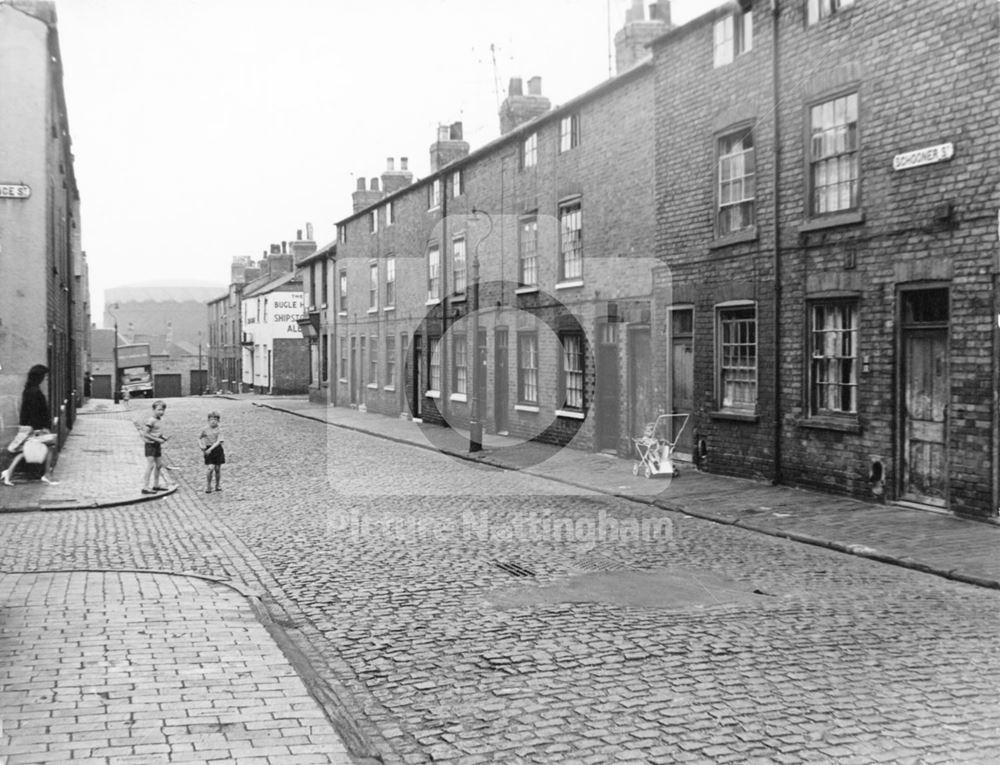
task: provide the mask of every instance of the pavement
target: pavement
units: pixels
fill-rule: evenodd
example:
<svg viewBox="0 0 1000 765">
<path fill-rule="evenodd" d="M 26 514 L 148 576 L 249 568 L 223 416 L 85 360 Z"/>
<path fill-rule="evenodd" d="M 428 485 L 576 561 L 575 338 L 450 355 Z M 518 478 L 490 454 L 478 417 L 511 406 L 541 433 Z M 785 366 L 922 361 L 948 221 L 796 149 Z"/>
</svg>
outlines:
<svg viewBox="0 0 1000 765">
<path fill-rule="evenodd" d="M 355 762 L 295 657 L 295 651 L 255 594 L 226 582 L 188 573 L 137 570 L 79 571 L 0 571 L 0 763 L 76 761 L 99 763 L 220 762 L 272 763 Z M 351 409 L 314 404 L 302 397 L 240 396 L 255 405 L 330 424 L 329 438 L 346 429 L 556 481 L 570 494 L 600 493 L 624 498 L 720 523 L 926 572 L 980 587 L 1000 589 L 1000 526 L 891 505 L 867 503 L 753 481 L 709 475 L 681 463 L 678 477 L 646 479 L 632 474 L 633 460 L 487 435 L 481 452 L 469 454 L 467 433 Z M 140 494 L 144 460 L 133 424 L 144 412 L 96 400 L 83 408 L 56 465 L 54 486 L 20 478 L 16 487 L 0 489 L 0 513 L 57 512 L 162 500 Z"/>
<path fill-rule="evenodd" d="M 296 649 L 262 603 L 260 596 L 234 583 L 185 572 L 133 570 L 56 570 L 48 571 L 0 571 L 0 765 L 61 762 L 148 765 L 154 763 L 239 763 L 248 765 L 334 763 L 345 765 L 366 761 L 350 756 L 346 743 L 304 679 Z M 144 411 L 95 400 L 82 410 L 55 466 L 56 486 L 18 475 L 14 487 L 1 487 L 0 512 L 34 512 L 100 508 L 155 501 L 178 490 L 151 496 L 140 494 L 145 460 L 133 423 Z"/>
</svg>

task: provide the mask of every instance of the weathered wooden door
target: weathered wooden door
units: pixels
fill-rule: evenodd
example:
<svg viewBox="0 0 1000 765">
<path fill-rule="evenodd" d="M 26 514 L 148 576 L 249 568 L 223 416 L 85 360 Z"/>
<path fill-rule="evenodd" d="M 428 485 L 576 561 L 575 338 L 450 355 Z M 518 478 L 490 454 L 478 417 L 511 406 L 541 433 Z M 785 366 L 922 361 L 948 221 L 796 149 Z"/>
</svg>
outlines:
<svg viewBox="0 0 1000 765">
<path fill-rule="evenodd" d="M 352 336 L 350 339 L 350 357 L 349 361 L 350 365 L 349 374 L 349 399 L 351 404 L 358 404 L 358 393 L 357 372 L 358 368 L 357 347 L 357 338 Z"/>
<path fill-rule="evenodd" d="M 412 385 L 413 391 L 410 403 L 412 418 L 421 418 L 421 413 L 422 399 L 424 394 L 423 375 L 423 355 L 422 336 L 416 333 L 413 338 L 412 379 Z"/>
<path fill-rule="evenodd" d="M 944 507 L 947 503 L 947 404 L 948 396 L 947 329 L 904 329 L 903 348 L 903 420 L 902 427 L 903 499 Z"/>
<path fill-rule="evenodd" d="M 630 429 L 632 437 L 641 436 L 645 424 L 654 422 L 658 413 L 654 403 L 654 383 L 652 372 L 650 329 L 646 326 L 629 330 L 629 356 L 630 362 L 629 389 Z"/>
<path fill-rule="evenodd" d="M 596 414 L 596 440 L 598 449 L 617 449 L 620 438 L 620 396 L 619 373 L 618 324 L 613 321 L 598 325 L 598 342 L 596 352 L 597 379 L 596 384 L 597 409 Z"/>
<path fill-rule="evenodd" d="M 507 328 L 496 328 L 495 333 L 494 353 L 495 357 L 494 372 L 494 421 L 497 432 L 506 433 L 508 428 L 509 382 L 508 375 L 509 353 L 509 337 Z"/>
<path fill-rule="evenodd" d="M 693 455 L 693 423 L 690 416 L 693 412 L 694 365 L 693 342 L 693 309 L 689 308 L 674 309 L 671 314 L 670 389 L 670 413 L 690 415 L 685 425 L 683 418 L 674 418 L 672 438 L 677 439 L 679 431 L 680 437 L 676 446 L 676 453 L 684 455 Z"/>
</svg>

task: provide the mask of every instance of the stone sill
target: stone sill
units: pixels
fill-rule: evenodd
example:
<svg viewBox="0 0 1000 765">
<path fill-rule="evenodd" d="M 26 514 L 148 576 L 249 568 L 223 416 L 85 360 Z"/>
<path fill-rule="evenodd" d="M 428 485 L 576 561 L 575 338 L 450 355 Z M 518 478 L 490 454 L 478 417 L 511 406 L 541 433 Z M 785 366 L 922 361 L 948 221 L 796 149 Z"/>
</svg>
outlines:
<svg viewBox="0 0 1000 765">
<path fill-rule="evenodd" d="M 715 411 L 709 413 L 709 417 L 714 420 L 722 420 L 742 422 L 753 423 L 759 422 L 759 415 L 748 412 L 724 411 Z"/>
<path fill-rule="evenodd" d="M 857 417 L 815 416 L 809 418 L 800 420 L 796 423 L 797 427 L 810 429 L 835 431 L 854 434 L 861 434 L 863 429 Z"/>
<path fill-rule="evenodd" d="M 809 220 L 801 224 L 798 229 L 799 233 L 804 233 L 842 226 L 859 224 L 865 222 L 865 216 L 863 211 L 858 210 L 850 212 L 829 214 L 817 217 Z"/>
<path fill-rule="evenodd" d="M 742 243 L 756 241 L 758 237 L 758 231 L 756 225 L 746 230 L 718 237 L 707 246 L 709 250 L 719 249 Z"/>
</svg>

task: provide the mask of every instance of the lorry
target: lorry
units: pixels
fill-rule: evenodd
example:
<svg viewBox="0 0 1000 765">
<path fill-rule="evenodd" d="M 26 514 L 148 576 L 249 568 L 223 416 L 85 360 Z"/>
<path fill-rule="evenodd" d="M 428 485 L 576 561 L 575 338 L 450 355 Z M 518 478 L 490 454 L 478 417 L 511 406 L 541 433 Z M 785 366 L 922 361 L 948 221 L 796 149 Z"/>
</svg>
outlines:
<svg viewBox="0 0 1000 765">
<path fill-rule="evenodd" d="M 122 345 L 117 347 L 117 381 L 116 398 L 127 391 L 131 399 L 138 396 L 152 398 L 154 394 L 153 377 L 151 361 L 150 344 L 140 344 Z"/>
</svg>

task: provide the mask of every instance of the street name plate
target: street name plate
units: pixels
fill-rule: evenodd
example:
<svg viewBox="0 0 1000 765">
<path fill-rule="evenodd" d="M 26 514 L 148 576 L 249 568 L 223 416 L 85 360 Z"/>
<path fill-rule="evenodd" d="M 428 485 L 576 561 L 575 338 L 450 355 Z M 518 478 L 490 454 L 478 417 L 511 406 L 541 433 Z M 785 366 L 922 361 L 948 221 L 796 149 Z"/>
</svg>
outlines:
<svg viewBox="0 0 1000 765">
<path fill-rule="evenodd" d="M 954 144 L 949 142 L 943 144 L 927 147 L 896 155 L 893 159 L 893 169 L 897 171 L 950 160 L 954 155 Z"/>
<path fill-rule="evenodd" d="M 0 198 L 6 198 L 25 199 L 31 196 L 31 190 L 29 186 L 24 184 L 16 184 L 0 183 Z"/>
</svg>

